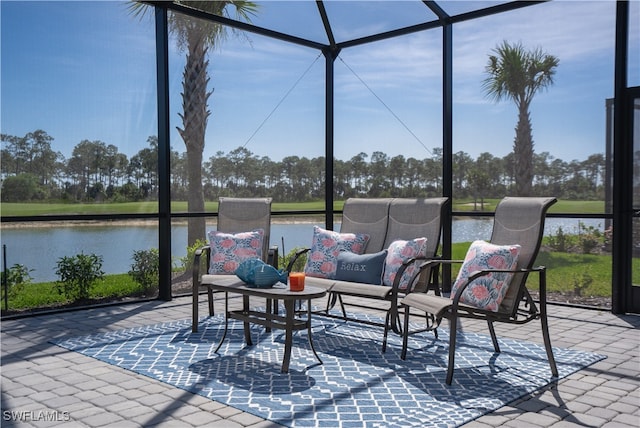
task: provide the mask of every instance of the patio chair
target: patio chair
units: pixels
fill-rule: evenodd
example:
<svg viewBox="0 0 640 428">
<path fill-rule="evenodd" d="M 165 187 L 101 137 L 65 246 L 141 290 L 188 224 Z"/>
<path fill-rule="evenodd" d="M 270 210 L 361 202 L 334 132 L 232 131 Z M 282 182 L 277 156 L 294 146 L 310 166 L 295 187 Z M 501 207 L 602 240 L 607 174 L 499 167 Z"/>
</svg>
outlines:
<svg viewBox="0 0 640 428">
<path fill-rule="evenodd" d="M 221 197 L 219 201 L 217 225 L 216 231 L 232 234 L 241 233 L 259 229 L 264 230 L 262 249 L 262 258 L 265 262 L 277 267 L 278 254 L 277 247 L 270 248 L 271 202 L 272 198 L 239 198 Z M 206 285 L 214 280 L 220 275 L 210 274 L 211 258 L 211 246 L 209 245 L 196 250 L 194 259 L 192 276 L 193 310 L 192 328 L 193 332 L 197 332 L 198 316 L 199 290 L 201 286 L 207 286 L 208 305 L 210 317 L 214 315 L 214 309 L 213 290 Z M 206 272 L 202 276 L 200 273 L 201 259 L 204 253 L 205 259 Z"/>
<path fill-rule="evenodd" d="M 520 248 L 518 259 L 514 269 L 491 269 L 477 270 L 471 269 L 468 276 L 460 275 L 454 286 L 458 286 L 451 298 L 421 293 L 411 293 L 399 301 L 404 310 L 404 326 L 402 330 L 403 340 L 401 358 L 406 359 L 409 336 L 419 332 L 432 330 L 437 335 L 437 329 L 444 317 L 450 320 L 450 331 L 448 365 L 446 382 L 449 386 L 453 380 L 457 325 L 458 318 L 482 319 L 487 321 L 495 352 L 500 352 L 494 326 L 495 322 L 514 324 L 524 324 L 537 319 L 541 322 L 543 340 L 552 375 L 557 378 L 558 374 L 549 336 L 546 303 L 546 270 L 544 266 L 533 267 L 543 237 L 545 216 L 549 207 L 556 202 L 556 198 L 520 197 L 505 197 L 496 208 L 490 244 L 505 246 L 519 244 Z M 506 273 L 512 276 L 504 298 L 495 311 L 488 309 L 482 309 L 460 301 L 465 290 L 471 285 L 477 286 L 477 278 Z M 426 328 L 410 331 L 409 321 L 412 308 L 426 314 Z M 539 308 L 526 287 L 529 273 L 537 274 L 539 290 Z M 452 263 L 461 263 L 462 261 L 435 260 L 424 263 L 424 267 L 435 264 Z"/>
</svg>

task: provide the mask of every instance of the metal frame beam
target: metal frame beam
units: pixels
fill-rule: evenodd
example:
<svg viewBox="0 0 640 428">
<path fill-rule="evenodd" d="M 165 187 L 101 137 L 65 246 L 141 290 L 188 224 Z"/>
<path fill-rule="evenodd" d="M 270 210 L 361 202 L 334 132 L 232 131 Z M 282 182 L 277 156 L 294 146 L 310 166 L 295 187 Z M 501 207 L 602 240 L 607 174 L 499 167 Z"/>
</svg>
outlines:
<svg viewBox="0 0 640 428">
<path fill-rule="evenodd" d="M 613 154 L 613 223 L 612 268 L 612 312 L 618 314 L 626 312 L 630 308 L 631 289 L 631 257 L 630 252 L 632 245 L 632 203 L 633 187 L 631 182 L 633 166 L 633 146 L 629 133 L 631 126 L 631 119 L 627 118 L 629 110 L 626 93 L 627 84 L 629 18 L 629 2 L 620 0 L 616 5 L 615 61 L 614 74 L 614 97 Z"/>
<path fill-rule="evenodd" d="M 219 23 L 230 27 L 260 35 L 320 50 L 325 48 L 326 44 L 316 42 L 284 33 L 279 32 L 221 16 L 209 13 L 172 2 L 162 1 L 145 1 L 145 3 L 161 7 L 196 18 L 207 20 Z"/>
<path fill-rule="evenodd" d="M 334 81 L 334 68 L 335 60 L 340 53 L 340 49 L 327 47 L 323 52 L 325 59 L 325 227 L 329 230 L 333 230 L 334 184 Z"/>
<path fill-rule="evenodd" d="M 322 22 L 329 41 L 329 44 L 332 49 L 336 49 L 336 42 L 333 33 L 324 4 L 323 0 L 316 0 L 316 2 Z"/>
<path fill-rule="evenodd" d="M 442 50 L 443 74 L 442 101 L 443 161 L 443 177 L 442 175 L 443 196 L 448 197 L 452 200 L 453 194 L 453 75 L 453 29 L 452 24 L 447 24 L 443 26 Z M 446 205 L 442 222 L 443 231 L 442 236 L 442 254 L 445 259 L 451 259 L 452 243 L 452 208 L 453 204 L 450 203 Z M 445 264 L 443 267 L 443 288 L 445 292 L 450 291 L 451 287 L 450 279 L 451 265 Z"/>
<path fill-rule="evenodd" d="M 158 131 L 158 223 L 159 262 L 159 299 L 170 301 L 172 297 L 171 288 L 171 227 L 170 162 L 171 153 L 170 144 L 170 109 L 168 80 L 169 82 L 169 59 L 168 10 L 163 7 L 155 7 L 157 87 Z"/>
</svg>

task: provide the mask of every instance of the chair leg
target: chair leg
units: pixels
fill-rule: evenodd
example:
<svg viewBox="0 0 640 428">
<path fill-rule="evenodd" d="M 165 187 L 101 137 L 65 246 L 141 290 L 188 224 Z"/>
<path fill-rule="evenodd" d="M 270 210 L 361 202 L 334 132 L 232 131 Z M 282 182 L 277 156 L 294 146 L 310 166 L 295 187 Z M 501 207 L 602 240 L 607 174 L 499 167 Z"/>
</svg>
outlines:
<svg viewBox="0 0 640 428">
<path fill-rule="evenodd" d="M 489 331 L 491 336 L 495 352 L 497 353 L 501 353 L 499 346 L 499 345 L 495 331 L 493 321 L 489 320 L 487 320 L 488 326 Z"/>
<path fill-rule="evenodd" d="M 457 313 L 452 313 L 450 320 L 450 331 L 449 352 L 448 365 L 446 381 L 446 385 L 451 385 L 455 366 L 455 352 L 457 329 Z"/>
<path fill-rule="evenodd" d="M 546 299 L 546 270 L 542 270 L 540 273 L 540 301 L 539 305 L 540 309 L 540 316 L 543 338 L 547 355 L 553 377 L 558 377 L 558 372 L 554 355 L 553 354 L 550 338 L 547 314 Z"/>
<path fill-rule="evenodd" d="M 400 320 L 400 312 L 397 306 L 394 306 L 393 302 L 392 302 L 386 316 L 387 320 L 387 324 L 397 335 L 402 335 L 402 324 Z"/>
<path fill-rule="evenodd" d="M 198 307 L 199 301 L 198 286 L 195 282 L 192 288 L 192 332 L 198 332 Z"/>
<path fill-rule="evenodd" d="M 347 320 L 346 310 L 341 296 L 340 294 L 337 294 L 338 301 L 340 304 L 343 316 L 344 319 Z"/>
<path fill-rule="evenodd" d="M 390 326 L 390 314 L 388 311 L 385 318 L 385 324 L 383 337 L 382 352 L 385 353 L 387 344 L 388 334 Z"/>
<path fill-rule="evenodd" d="M 543 338 L 546 352 L 552 374 L 554 377 L 558 377 L 558 372 L 556 363 L 551 344 L 548 325 L 548 321 L 546 311 L 546 304 L 541 302 L 541 312 L 540 317 L 542 329 Z"/>
<path fill-rule="evenodd" d="M 410 333 L 409 330 L 410 306 L 405 306 L 404 317 L 404 327 L 402 330 L 402 337 L 403 339 L 401 355 L 401 359 L 405 361 L 408 345 L 408 337 Z"/>
<path fill-rule="evenodd" d="M 438 339 L 439 337 L 437 327 L 438 329 L 439 323 L 436 319 L 434 315 L 426 313 L 425 316 L 431 320 L 433 327 L 433 331 L 435 339 Z"/>
<path fill-rule="evenodd" d="M 214 316 L 214 310 L 213 293 L 212 289 L 209 287 L 207 287 L 208 301 L 209 314 L 210 316 Z"/>
<path fill-rule="evenodd" d="M 330 309 L 332 309 L 335 305 L 337 298 L 336 299 L 336 294 L 330 291 L 327 300 L 327 304 L 325 312 L 327 314 L 329 313 Z"/>
</svg>

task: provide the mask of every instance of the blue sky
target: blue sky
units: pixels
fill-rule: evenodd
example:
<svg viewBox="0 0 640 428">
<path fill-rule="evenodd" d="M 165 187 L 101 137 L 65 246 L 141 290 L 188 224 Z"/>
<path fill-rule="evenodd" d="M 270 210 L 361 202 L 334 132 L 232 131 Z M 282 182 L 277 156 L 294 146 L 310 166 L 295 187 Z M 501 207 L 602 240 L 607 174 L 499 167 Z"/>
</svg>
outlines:
<svg viewBox="0 0 640 428">
<path fill-rule="evenodd" d="M 130 156 L 146 146 L 147 136 L 156 135 L 154 29 L 151 16 L 141 20 L 131 17 L 124 2 L 1 1 L 1 133 L 21 136 L 39 128 L 54 136 L 53 148 L 69 158 L 72 148 L 83 139 L 104 141 Z M 535 149 L 564 160 L 583 159 L 594 153 L 605 153 L 605 99 L 613 96 L 613 57 L 615 1 L 556 1 L 454 26 L 454 151 L 465 151 L 473 157 L 485 151 L 504 157 L 511 149 L 517 116 L 515 106 L 507 101 L 496 104 L 484 97 L 481 88 L 488 53 L 504 40 L 523 43 L 528 48 L 539 47 L 561 59 L 552 88 L 535 96 L 531 109 Z M 310 157 L 324 156 L 324 57 L 315 50 L 251 34 L 229 37 L 210 57 L 212 97 L 204 158 L 244 146 L 258 156 L 278 160 L 290 155 Z M 335 157 L 346 160 L 362 152 L 370 155 L 375 151 L 421 159 L 431 156 L 430 149 L 441 146 L 441 30 L 434 30 L 343 50 L 335 65 Z M 362 2 L 328 1 L 326 7 L 338 42 L 434 19 L 421 2 Z M 325 43 L 326 39 L 314 2 L 266 2 L 253 23 Z M 178 117 L 184 54 L 171 45 L 171 75 L 172 129 L 181 125 Z M 453 13 L 468 11 L 469 2 L 443 2 L 443 8 Z M 640 63 L 638 33 L 634 34 L 630 59 Z M 173 149 L 184 152 L 184 145 L 176 131 L 172 135 Z M 638 85 L 638 65 L 631 70 L 631 79 Z M 638 6 L 634 1 L 632 12 L 638 17 Z"/>
</svg>

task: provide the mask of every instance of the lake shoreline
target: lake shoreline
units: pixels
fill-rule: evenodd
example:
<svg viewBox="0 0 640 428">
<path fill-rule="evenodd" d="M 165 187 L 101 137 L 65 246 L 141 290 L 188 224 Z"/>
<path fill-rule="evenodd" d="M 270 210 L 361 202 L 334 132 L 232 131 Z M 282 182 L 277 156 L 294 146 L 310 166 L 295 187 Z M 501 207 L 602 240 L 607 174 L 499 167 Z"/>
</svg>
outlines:
<svg viewBox="0 0 640 428">
<path fill-rule="evenodd" d="M 14 230 L 27 229 L 64 228 L 119 227 L 158 227 L 158 219 L 134 219 L 92 220 L 49 220 L 43 219 L 38 221 L 16 222 L 0 222 L 0 229 Z M 324 227 L 324 215 L 286 216 L 272 216 L 271 221 L 271 225 L 316 225 Z M 452 220 L 471 220 L 483 222 L 492 222 L 494 217 L 475 217 L 471 216 L 454 216 Z M 172 227 L 177 226 L 179 227 L 187 225 L 188 219 L 181 217 L 172 218 Z M 206 227 L 217 227 L 217 218 L 206 218 Z M 341 214 L 334 215 L 334 224 L 341 224 Z M 578 231 L 578 224 L 581 220 L 575 219 L 576 223 L 575 227 Z M 602 228 L 601 223 L 597 227 Z"/>
<path fill-rule="evenodd" d="M 128 219 L 124 220 L 89 220 L 67 221 L 49 221 L 45 220 L 41 221 L 19 222 L 1 222 L 0 229 L 23 229 L 46 228 L 81 227 L 105 227 L 109 226 L 122 227 L 157 227 L 159 221 L 155 219 Z M 324 216 L 315 218 L 305 217 L 298 217 L 282 219 L 272 217 L 271 224 L 281 224 L 285 225 L 294 224 L 320 224 L 324 222 Z M 188 220 L 184 218 L 177 218 L 172 220 L 172 226 L 183 226 L 187 224 Z M 206 226 L 217 226 L 217 220 L 206 220 Z M 339 216 L 335 220 L 339 222 Z"/>
</svg>

